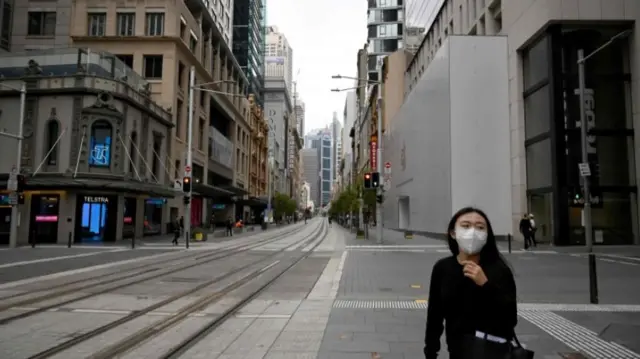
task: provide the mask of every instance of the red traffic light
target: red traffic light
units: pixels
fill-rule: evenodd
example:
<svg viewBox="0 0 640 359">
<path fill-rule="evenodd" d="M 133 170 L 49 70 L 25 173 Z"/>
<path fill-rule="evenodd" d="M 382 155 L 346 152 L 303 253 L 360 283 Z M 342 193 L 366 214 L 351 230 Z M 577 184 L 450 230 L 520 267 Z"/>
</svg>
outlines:
<svg viewBox="0 0 640 359">
<path fill-rule="evenodd" d="M 365 175 L 365 179 L 370 179 L 371 178 L 371 174 L 370 173 L 366 173 Z"/>
<path fill-rule="evenodd" d="M 190 177 L 184 177 L 183 182 L 184 183 L 189 183 L 191 179 Z"/>
</svg>

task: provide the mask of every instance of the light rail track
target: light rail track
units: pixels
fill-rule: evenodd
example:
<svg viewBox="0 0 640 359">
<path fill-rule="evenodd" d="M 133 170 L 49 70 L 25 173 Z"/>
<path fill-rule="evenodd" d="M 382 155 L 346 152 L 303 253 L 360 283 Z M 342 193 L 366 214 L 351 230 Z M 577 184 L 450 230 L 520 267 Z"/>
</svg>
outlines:
<svg viewBox="0 0 640 359">
<path fill-rule="evenodd" d="M 252 249 L 280 240 L 284 236 L 298 233 L 307 227 L 301 227 L 294 230 L 276 234 L 266 239 L 250 244 L 244 244 L 212 253 L 193 257 L 194 262 L 180 265 L 181 261 L 190 259 L 192 252 L 181 258 L 154 264 L 162 267 L 146 268 L 136 267 L 141 271 L 134 273 L 126 272 L 127 278 L 116 277 L 103 280 L 98 280 L 98 282 L 75 286 L 51 293 L 45 293 L 41 295 L 26 299 L 1 305 L 0 311 L 4 311 L 19 307 L 23 307 L 81 292 L 76 296 L 0 319 L 0 325 L 5 325 L 17 320 L 22 319 L 65 305 L 119 289 L 192 268 L 234 255 L 246 252 Z M 89 293 L 82 293 L 89 289 L 98 289 Z M 149 267 L 148 263 L 141 267 Z M 35 293 L 30 291 L 27 295 Z M 107 286 L 98 290 L 101 286 Z M 169 263 L 175 262 L 173 266 Z M 66 287 L 63 283 L 61 287 Z"/>
<path fill-rule="evenodd" d="M 271 253 L 250 263 L 231 270 L 223 274 L 145 308 L 130 313 L 119 319 L 81 334 L 32 356 L 28 359 L 42 359 L 51 357 L 97 336 L 165 306 L 185 297 L 202 292 L 224 280 L 267 261 L 284 252 L 289 248 L 295 246 L 300 246 L 300 243 L 308 244 L 326 236 L 326 224 L 322 221 L 309 235 L 277 251 Z M 204 294 L 193 302 L 186 305 L 176 313 L 151 325 L 113 345 L 103 349 L 89 357 L 93 359 L 106 358 L 113 358 L 129 350 L 144 341 L 158 334 L 198 311 L 217 301 L 225 295 L 247 283 L 264 273 L 278 264 L 280 259 L 268 265 L 253 271 L 221 289 L 209 294 Z M 298 258 L 293 265 L 288 266 L 287 270 L 300 261 Z M 310 250 L 306 255 L 299 258 L 307 257 L 311 252 Z M 318 246 L 320 241 L 314 247 Z"/>
</svg>

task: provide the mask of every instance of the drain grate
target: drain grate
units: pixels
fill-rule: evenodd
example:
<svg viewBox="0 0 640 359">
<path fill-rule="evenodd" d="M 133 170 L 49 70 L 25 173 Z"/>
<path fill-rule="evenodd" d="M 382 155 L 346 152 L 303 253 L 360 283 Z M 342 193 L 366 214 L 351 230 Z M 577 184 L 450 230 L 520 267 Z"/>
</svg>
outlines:
<svg viewBox="0 0 640 359">
<path fill-rule="evenodd" d="M 347 300 L 335 300 L 333 306 L 334 308 L 343 309 L 400 309 L 419 310 L 427 308 L 427 303 L 424 301 L 379 301 Z"/>
</svg>

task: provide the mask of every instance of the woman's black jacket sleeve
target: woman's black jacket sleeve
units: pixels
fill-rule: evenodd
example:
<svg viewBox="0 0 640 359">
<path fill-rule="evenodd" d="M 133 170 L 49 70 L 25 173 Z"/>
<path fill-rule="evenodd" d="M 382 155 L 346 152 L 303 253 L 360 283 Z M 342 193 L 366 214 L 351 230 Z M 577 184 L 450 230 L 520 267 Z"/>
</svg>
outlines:
<svg viewBox="0 0 640 359">
<path fill-rule="evenodd" d="M 442 278 L 441 263 L 441 260 L 434 265 L 431 277 L 429 290 L 428 305 L 426 327 L 424 353 L 426 359 L 436 359 L 441 348 L 441 344 L 440 340 L 444 329 L 444 308 L 442 307 L 440 291 Z"/>
</svg>

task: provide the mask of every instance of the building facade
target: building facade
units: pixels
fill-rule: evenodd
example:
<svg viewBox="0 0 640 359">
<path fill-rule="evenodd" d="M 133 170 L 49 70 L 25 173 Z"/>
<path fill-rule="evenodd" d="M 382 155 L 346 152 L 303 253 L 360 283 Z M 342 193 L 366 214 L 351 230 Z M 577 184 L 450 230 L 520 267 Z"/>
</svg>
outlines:
<svg viewBox="0 0 640 359">
<path fill-rule="evenodd" d="M 251 116 L 250 118 L 251 132 L 251 138 L 249 165 L 249 171 L 250 175 L 248 188 L 249 196 L 246 200 L 247 204 L 252 210 L 249 218 L 256 219 L 263 218 L 262 211 L 266 206 L 268 199 L 268 187 L 270 179 L 268 175 L 268 149 L 269 127 L 264 118 L 263 112 L 254 95 L 249 95 Z"/>
<path fill-rule="evenodd" d="M 266 20 L 266 7 L 265 0 L 233 0 L 233 44 L 232 48 L 233 54 L 237 60 L 249 83 L 248 91 L 255 96 L 255 101 L 264 108 L 263 90 L 264 86 L 264 60 Z"/>
<path fill-rule="evenodd" d="M 19 93 L 9 88 L 19 88 L 23 80 L 27 85 L 21 165 L 21 172 L 26 178 L 25 203 L 19 205 L 20 216 L 18 245 L 34 241 L 38 243 L 66 243 L 69 237 L 77 243 L 111 241 L 165 232 L 171 219 L 164 209 L 166 203 L 176 195 L 171 174 L 165 167 L 169 160 L 167 150 L 171 146 L 173 122 L 171 113 L 151 99 L 146 81 L 138 76 L 121 77 L 114 67 L 103 62 L 85 62 L 85 52 L 74 50 L 58 50 L 40 55 L 36 53 L 0 56 L 0 72 L 4 85 L 0 91 L 0 127 L 11 133 L 18 133 L 20 106 Z M 4 190 L 0 195 L 0 242 L 8 244 L 11 213 L 9 194 Z M 16 164 L 14 155 L 0 159 L 0 187 L 5 188 L 10 173 Z M 0 143 L 0 152 L 16 154 L 16 141 L 4 138 Z"/>
<path fill-rule="evenodd" d="M 349 91 L 346 96 L 343 114 L 344 122 L 344 128 L 342 136 L 343 150 L 343 154 L 344 168 L 343 172 L 344 178 L 344 183 L 349 184 L 353 181 L 352 173 L 354 157 L 354 141 L 352 141 L 351 132 L 357 117 L 357 104 L 355 91 Z"/>
<path fill-rule="evenodd" d="M 404 6 L 402 0 L 368 0 L 368 33 L 367 37 L 368 45 L 368 57 L 367 62 L 368 74 L 368 78 L 373 81 L 379 81 L 379 76 L 378 71 L 382 65 L 382 61 L 385 56 L 403 47 L 404 17 Z"/>
<path fill-rule="evenodd" d="M 303 177 L 304 181 L 309 187 L 309 196 L 310 200 L 319 203 L 321 183 L 320 174 L 320 154 L 317 148 L 306 148 L 301 150 L 301 154 L 303 165 Z"/>
<path fill-rule="evenodd" d="M 331 200 L 331 195 L 334 179 L 335 181 L 335 166 L 333 160 L 333 148 L 332 129 L 326 128 L 327 129 L 313 131 L 307 135 L 307 140 L 310 143 L 311 149 L 316 151 L 318 166 L 317 177 L 318 175 L 318 185 L 316 205 L 323 208 L 329 204 Z M 308 177 L 305 180 L 310 183 L 314 183 L 309 180 L 314 174 L 308 174 L 305 166 L 305 173 Z"/>
<path fill-rule="evenodd" d="M 273 189 L 278 192 L 285 193 L 290 195 L 289 176 L 288 147 L 288 140 L 290 117 L 292 114 L 292 107 L 291 98 L 288 92 L 283 78 L 280 77 L 272 78 L 267 77 L 265 81 L 265 94 L 264 92 L 266 118 L 269 126 L 269 149 L 270 153 L 273 157 Z"/>
<path fill-rule="evenodd" d="M 338 177 L 340 170 L 340 165 L 342 157 L 342 125 L 338 118 L 337 112 L 334 112 L 331 124 L 331 131 L 332 147 L 331 160 L 333 165 L 331 177 L 332 181 L 336 181 Z"/>
<path fill-rule="evenodd" d="M 247 156 L 249 143 L 248 102 L 245 96 L 248 92 L 249 82 L 217 25 L 218 16 L 201 2 L 196 0 L 176 3 L 159 0 L 153 3 L 134 2 L 130 8 L 111 2 L 97 8 L 85 1 L 72 2 L 69 34 L 73 46 L 91 49 L 86 56 L 94 61 L 105 61 L 93 51 L 106 51 L 113 54 L 125 64 L 119 76 L 127 77 L 139 72 L 148 82 L 151 98 L 172 113 L 174 126 L 169 153 L 171 160 L 167 165 L 175 182 L 189 174 L 193 177 L 194 191 L 191 217 L 193 226 L 199 226 L 215 214 L 217 219 L 246 214 L 244 208 L 236 208 L 234 199 L 246 195 L 248 165 Z M 187 174 L 186 167 L 189 71 L 192 65 L 195 69 L 196 85 L 206 83 L 209 88 L 220 93 L 212 93 L 195 90 L 193 107 L 194 112 L 193 135 L 193 164 Z M 165 208 L 172 218 L 184 215 L 182 199 L 167 202 Z"/>
<path fill-rule="evenodd" d="M 539 230 L 537 236 L 556 245 L 583 244 L 585 236 L 581 218 L 581 207 L 585 200 L 581 191 L 578 165 L 581 161 L 580 140 L 580 103 L 578 95 L 578 51 L 583 50 L 585 56 L 604 46 L 597 54 L 589 58 L 585 65 L 586 84 L 585 103 L 588 131 L 588 160 L 592 173 L 591 180 L 593 215 L 593 237 L 596 244 L 640 244 L 637 191 L 638 163 L 635 136 L 640 117 L 632 107 L 640 97 L 640 87 L 631 79 L 640 72 L 637 31 L 640 15 L 640 4 L 634 1 L 620 1 L 603 8 L 597 0 L 584 0 L 577 2 L 549 2 L 529 0 L 516 2 L 492 1 L 468 3 L 456 0 L 435 1 L 434 17 L 422 25 L 429 30 L 406 75 L 406 93 L 410 96 L 446 38 L 453 34 L 506 36 L 508 43 L 506 55 L 509 71 L 508 101 L 510 110 L 509 133 L 510 163 L 511 209 L 512 233 L 517 233 L 517 224 L 523 213 L 534 213 Z"/>
<path fill-rule="evenodd" d="M 295 92 L 293 89 L 293 50 L 284 34 L 280 32 L 276 26 L 268 26 L 267 28 L 265 50 L 265 72 L 267 77 L 283 77 L 286 84 L 288 92 L 293 95 Z"/>
</svg>

